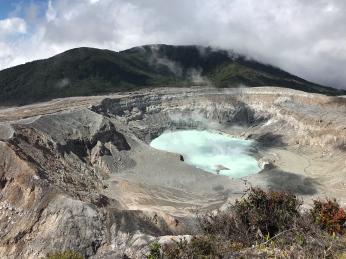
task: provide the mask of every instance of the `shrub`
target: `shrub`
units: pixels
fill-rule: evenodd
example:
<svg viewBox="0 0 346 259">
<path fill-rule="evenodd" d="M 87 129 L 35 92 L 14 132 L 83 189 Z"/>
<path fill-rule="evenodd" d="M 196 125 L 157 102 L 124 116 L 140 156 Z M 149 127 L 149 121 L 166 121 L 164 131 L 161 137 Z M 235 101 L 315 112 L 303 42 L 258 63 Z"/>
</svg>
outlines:
<svg viewBox="0 0 346 259">
<path fill-rule="evenodd" d="M 193 236 L 190 241 L 184 239 L 168 244 L 158 247 L 153 251 L 158 251 L 157 256 L 153 258 L 263 258 L 335 258 L 345 250 L 346 240 L 344 236 L 333 234 L 337 233 L 341 234 L 345 232 L 346 215 L 344 211 L 335 200 L 327 200 L 326 202 L 314 201 L 314 207 L 309 212 L 300 213 L 300 207 L 303 203 L 293 194 L 282 192 L 264 191 L 257 188 L 251 188 L 242 199 L 238 200 L 227 209 L 222 211 L 210 212 L 198 216 L 202 232 L 201 236 Z"/>
<path fill-rule="evenodd" d="M 309 213 L 305 213 L 296 219 L 291 228 L 285 231 L 279 233 L 266 244 L 267 247 L 273 248 L 285 253 L 285 258 L 334 258 L 335 255 L 344 249 L 345 245 L 345 240 L 341 238 L 340 239 L 330 235 L 324 231 L 317 225 L 315 223 Z"/>
<path fill-rule="evenodd" d="M 295 218 L 299 216 L 299 210 L 302 203 L 296 196 L 290 193 L 269 191 L 269 193 L 257 188 L 251 188 L 246 198 L 236 202 L 234 208 L 236 214 L 240 217 L 241 221 L 249 227 L 254 227 L 260 230 L 262 233 L 271 237 L 281 231 L 291 228 L 293 221 L 294 223 Z"/>
<path fill-rule="evenodd" d="M 84 257 L 80 254 L 78 252 L 72 251 L 63 251 L 59 252 L 50 253 L 47 255 L 47 259 L 83 259 Z"/>
<path fill-rule="evenodd" d="M 266 192 L 257 188 L 250 188 L 245 197 L 237 201 L 226 211 L 215 213 L 209 213 L 199 218 L 201 226 L 206 234 L 215 234 L 228 239 L 246 244 L 250 243 L 255 239 L 265 240 L 284 230 L 291 228 L 294 221 L 300 214 L 299 210 L 302 203 L 295 195 L 289 193 L 272 191 Z"/>
<path fill-rule="evenodd" d="M 346 225 L 346 214 L 344 210 L 340 206 L 335 199 L 327 199 L 324 201 L 318 200 L 314 200 L 314 204 L 312 209 L 310 211 L 315 223 L 319 225 L 322 229 L 327 231 L 330 233 L 344 234 L 346 228 L 345 223 Z"/>
<path fill-rule="evenodd" d="M 194 236 L 189 242 L 185 239 L 181 239 L 178 241 L 174 241 L 170 244 L 166 244 L 163 249 L 164 258 L 172 259 L 177 258 L 183 259 L 198 258 L 221 258 L 218 252 L 220 249 L 217 241 L 214 237 L 210 236 Z"/>
<path fill-rule="evenodd" d="M 149 255 L 147 255 L 147 259 L 158 259 L 162 258 L 161 251 L 161 247 L 160 243 L 156 242 L 149 244 Z"/>
</svg>

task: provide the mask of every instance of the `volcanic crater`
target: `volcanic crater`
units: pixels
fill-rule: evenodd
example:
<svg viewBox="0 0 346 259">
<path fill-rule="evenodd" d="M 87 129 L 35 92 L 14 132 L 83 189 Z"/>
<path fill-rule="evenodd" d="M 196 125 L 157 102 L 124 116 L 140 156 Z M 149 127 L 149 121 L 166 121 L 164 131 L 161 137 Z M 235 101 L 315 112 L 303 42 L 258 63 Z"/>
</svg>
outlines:
<svg viewBox="0 0 346 259">
<path fill-rule="evenodd" d="M 141 255 L 146 244 L 151 240 L 163 240 L 171 236 L 194 234 L 196 230 L 195 212 L 220 208 L 242 196 L 245 190 L 251 186 L 258 186 L 265 189 L 290 191 L 299 195 L 309 205 L 314 197 L 326 196 L 337 197 L 342 205 L 346 205 L 346 129 L 345 125 L 346 97 L 331 97 L 282 88 L 268 87 L 224 89 L 192 87 L 188 88 L 155 88 L 105 96 L 75 97 L 54 100 L 37 104 L 0 110 L 0 157 L 0 180 L 2 214 L 0 224 L 0 255 L 22 256 L 26 258 L 34 258 L 62 248 L 76 249 L 93 258 L 126 254 L 134 256 Z M 185 163 L 182 155 L 154 149 L 149 143 L 164 132 L 190 129 L 213 131 L 239 138 L 254 141 L 248 153 L 256 158 L 261 169 L 259 173 L 240 178 L 234 178 L 220 174 L 212 174 Z"/>
</svg>

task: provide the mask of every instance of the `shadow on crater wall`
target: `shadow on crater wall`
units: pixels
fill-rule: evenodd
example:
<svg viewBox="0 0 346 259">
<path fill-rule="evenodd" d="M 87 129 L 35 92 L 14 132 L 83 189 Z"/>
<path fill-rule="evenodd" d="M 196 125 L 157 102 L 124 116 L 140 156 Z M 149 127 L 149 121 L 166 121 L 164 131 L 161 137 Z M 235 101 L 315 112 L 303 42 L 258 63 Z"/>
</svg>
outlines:
<svg viewBox="0 0 346 259">
<path fill-rule="evenodd" d="M 259 114 L 256 114 L 252 108 L 248 105 L 239 99 L 235 101 L 236 103 L 236 108 L 233 114 L 231 115 L 233 115 L 232 119 L 228 122 L 230 126 L 235 125 L 248 127 L 253 126 L 257 126 L 261 124 L 266 122 L 269 118 L 268 118 L 264 116 L 259 116 Z"/>
<path fill-rule="evenodd" d="M 283 135 L 279 134 L 276 134 L 269 132 L 264 134 L 258 135 L 253 135 L 249 136 L 250 138 L 255 140 L 259 148 L 263 149 L 275 147 L 284 147 L 288 145 L 283 141 Z"/>
<path fill-rule="evenodd" d="M 272 170 L 268 172 L 263 173 L 263 175 L 267 181 L 267 185 L 270 190 L 282 191 L 286 191 L 302 195 L 312 195 L 317 193 L 317 189 L 318 183 L 310 177 L 304 177 L 304 176 L 275 169 L 277 170 Z"/>
</svg>

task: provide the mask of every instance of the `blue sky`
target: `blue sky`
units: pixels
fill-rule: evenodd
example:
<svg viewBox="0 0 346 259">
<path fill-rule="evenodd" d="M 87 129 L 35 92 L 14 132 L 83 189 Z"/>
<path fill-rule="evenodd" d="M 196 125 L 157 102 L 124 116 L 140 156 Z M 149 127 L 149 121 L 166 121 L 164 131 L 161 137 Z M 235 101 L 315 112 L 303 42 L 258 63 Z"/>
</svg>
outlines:
<svg viewBox="0 0 346 259">
<path fill-rule="evenodd" d="M 0 19 L 3 19 L 8 17 L 10 13 L 11 12 L 15 10 L 17 4 L 21 2 L 18 0 L 0 0 Z"/>
<path fill-rule="evenodd" d="M 47 10 L 48 0 L 0 0 L 0 19 L 4 19 L 10 17 L 16 16 L 24 18 L 29 15 L 28 14 L 29 10 L 30 12 L 30 7 L 36 9 L 38 17 L 44 15 L 46 8 Z"/>
<path fill-rule="evenodd" d="M 115 50 L 120 50 L 146 44 L 195 44 L 233 50 L 262 62 L 272 64 L 300 77 L 319 83 L 346 89 L 346 0 L 194 0 L 16 0 L 0 0 L 0 69 L 9 67 L 30 61 L 49 57 L 72 48 L 84 46 Z"/>
</svg>

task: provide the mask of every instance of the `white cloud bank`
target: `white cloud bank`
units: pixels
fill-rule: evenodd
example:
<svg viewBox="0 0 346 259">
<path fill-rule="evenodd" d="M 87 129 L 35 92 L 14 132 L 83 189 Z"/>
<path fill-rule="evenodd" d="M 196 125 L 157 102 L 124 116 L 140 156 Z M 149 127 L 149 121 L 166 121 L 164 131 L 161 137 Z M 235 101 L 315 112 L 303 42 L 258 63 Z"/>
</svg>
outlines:
<svg viewBox="0 0 346 259">
<path fill-rule="evenodd" d="M 342 88 L 346 88 L 346 9 L 346 0 L 213 0 L 176 0 L 172 1 L 154 0 L 55 0 L 49 2 L 45 17 L 38 19 L 27 28 L 24 20 L 20 18 L 9 18 L 19 26 L 7 25 L 8 19 L 0 21 L 0 67 L 3 68 L 35 59 L 48 57 L 73 47 L 86 46 L 119 50 L 139 45 L 155 43 L 178 44 L 193 44 L 208 45 L 234 50 L 251 56 L 261 61 L 276 65 L 292 73 L 317 82 Z M 15 38 L 11 32 L 17 33 Z"/>
</svg>

